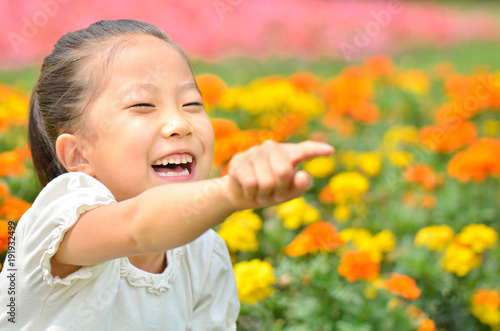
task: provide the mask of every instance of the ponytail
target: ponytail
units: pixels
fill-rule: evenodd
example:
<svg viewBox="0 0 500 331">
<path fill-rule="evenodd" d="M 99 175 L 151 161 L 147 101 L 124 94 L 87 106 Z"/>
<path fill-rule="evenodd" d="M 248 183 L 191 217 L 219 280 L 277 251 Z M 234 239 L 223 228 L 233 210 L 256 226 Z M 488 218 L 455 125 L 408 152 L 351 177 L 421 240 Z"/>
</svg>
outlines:
<svg viewBox="0 0 500 331">
<path fill-rule="evenodd" d="M 54 144 L 49 137 L 46 130 L 42 116 L 40 112 L 37 90 L 38 83 L 34 88 L 31 97 L 29 107 L 28 140 L 34 167 L 38 178 L 42 186 L 44 186 L 53 179 L 66 172 L 66 170 L 59 161 L 57 157 Z"/>
</svg>

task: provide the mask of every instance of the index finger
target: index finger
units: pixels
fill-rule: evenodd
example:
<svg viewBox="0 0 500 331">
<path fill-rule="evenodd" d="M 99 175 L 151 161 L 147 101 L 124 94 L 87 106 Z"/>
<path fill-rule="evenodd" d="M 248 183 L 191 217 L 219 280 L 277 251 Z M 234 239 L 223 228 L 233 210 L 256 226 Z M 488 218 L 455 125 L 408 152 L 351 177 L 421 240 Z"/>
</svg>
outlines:
<svg viewBox="0 0 500 331">
<path fill-rule="evenodd" d="M 289 143 L 282 144 L 288 154 L 289 159 L 295 167 L 299 163 L 315 157 L 331 155 L 334 151 L 334 148 L 330 145 L 326 143 L 321 142 L 309 141 L 306 141 L 295 144 Z"/>
</svg>

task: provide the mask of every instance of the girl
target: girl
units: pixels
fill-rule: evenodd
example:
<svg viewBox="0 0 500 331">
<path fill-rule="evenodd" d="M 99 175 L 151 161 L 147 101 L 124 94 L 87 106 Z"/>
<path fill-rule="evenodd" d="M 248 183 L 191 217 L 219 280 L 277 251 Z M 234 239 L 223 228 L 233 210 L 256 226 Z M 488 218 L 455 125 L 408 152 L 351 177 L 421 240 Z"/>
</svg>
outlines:
<svg viewBox="0 0 500 331">
<path fill-rule="evenodd" d="M 130 20 L 97 22 L 86 29 L 66 34 L 58 41 L 52 53 L 45 58 L 30 103 L 29 136 L 34 165 L 43 188 L 32 207 L 19 222 L 15 234 L 15 266 L 3 269 L 0 280 L 1 328 L 28 330 L 234 330 L 239 309 L 234 276 L 225 244 L 212 228 L 235 211 L 280 203 L 299 196 L 312 185 L 307 173 L 294 170 L 297 164 L 312 157 L 330 155 L 333 150 L 329 145 L 313 142 L 294 144 L 265 143 L 233 157 L 229 166 L 229 174 L 220 178 L 208 179 L 211 168 L 214 139 L 212 128 L 186 56 L 164 32 L 148 24 Z M 14 295 L 6 291 L 15 277 Z"/>
</svg>

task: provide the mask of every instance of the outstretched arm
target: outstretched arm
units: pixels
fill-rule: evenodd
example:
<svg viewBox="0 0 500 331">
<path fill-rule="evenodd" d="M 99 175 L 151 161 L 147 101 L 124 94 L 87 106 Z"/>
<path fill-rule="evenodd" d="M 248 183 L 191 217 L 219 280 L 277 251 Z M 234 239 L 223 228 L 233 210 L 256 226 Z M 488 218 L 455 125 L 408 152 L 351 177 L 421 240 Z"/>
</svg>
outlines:
<svg viewBox="0 0 500 331">
<path fill-rule="evenodd" d="M 313 157 L 330 155 L 334 149 L 327 144 L 309 141 L 296 144 L 281 144 L 270 141 L 234 156 L 229 165 L 229 174 L 224 177 L 194 182 L 168 184 L 152 188 L 131 199 L 114 204 L 96 208 L 82 215 L 80 219 L 66 235 L 51 263 L 64 273 L 79 266 L 95 264 L 116 258 L 164 251 L 190 242 L 238 210 L 262 207 L 286 201 L 302 195 L 311 185 L 311 178 L 307 173 L 294 169 L 299 163 Z"/>
</svg>

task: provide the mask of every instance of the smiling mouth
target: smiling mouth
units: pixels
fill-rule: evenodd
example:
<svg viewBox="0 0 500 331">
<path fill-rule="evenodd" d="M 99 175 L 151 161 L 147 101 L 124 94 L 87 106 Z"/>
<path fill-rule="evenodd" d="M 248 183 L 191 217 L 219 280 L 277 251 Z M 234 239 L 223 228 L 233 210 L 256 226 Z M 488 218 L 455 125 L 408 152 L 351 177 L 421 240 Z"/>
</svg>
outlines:
<svg viewBox="0 0 500 331">
<path fill-rule="evenodd" d="M 156 161 L 152 165 L 153 170 L 161 177 L 174 177 L 187 176 L 192 173 L 193 159 L 192 155 L 186 154 L 175 154 Z"/>
</svg>

